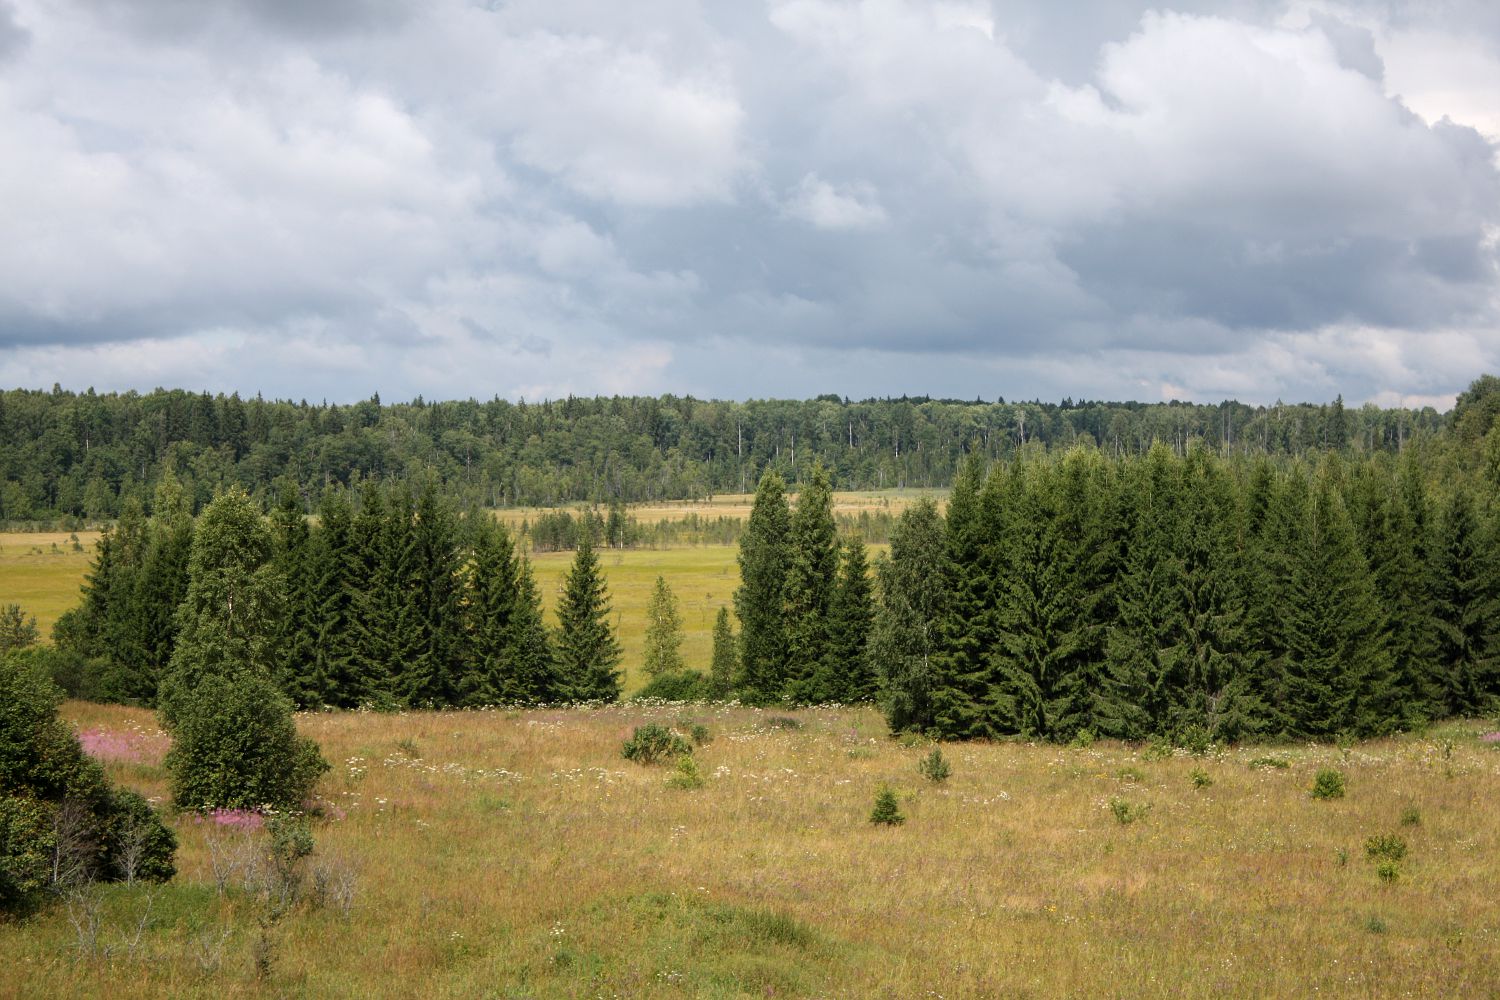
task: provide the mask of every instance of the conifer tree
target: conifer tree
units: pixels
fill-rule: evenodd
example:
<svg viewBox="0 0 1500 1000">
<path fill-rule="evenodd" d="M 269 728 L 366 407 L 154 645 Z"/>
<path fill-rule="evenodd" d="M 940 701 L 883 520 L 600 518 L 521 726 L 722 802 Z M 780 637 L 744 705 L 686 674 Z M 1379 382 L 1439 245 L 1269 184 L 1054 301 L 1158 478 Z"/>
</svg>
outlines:
<svg viewBox="0 0 1500 1000">
<path fill-rule="evenodd" d="M 738 666 L 737 662 L 738 646 L 731 624 L 728 606 L 721 606 L 716 616 L 713 632 L 712 658 L 709 676 L 709 698 L 715 700 L 726 699 L 732 689 Z"/>
<path fill-rule="evenodd" d="M 684 669 L 684 664 L 680 651 L 682 640 L 681 618 L 676 599 L 664 577 L 658 575 L 648 604 L 643 669 L 647 676 L 653 678 L 659 675 Z"/>
<path fill-rule="evenodd" d="M 829 700 L 834 695 L 824 684 L 827 663 L 829 612 L 838 585 L 839 545 L 832 507 L 832 494 L 828 475 L 820 463 L 815 463 L 791 518 L 790 557 L 786 586 L 787 659 L 785 697 L 792 702 L 817 703 Z"/>
<path fill-rule="evenodd" d="M 740 622 L 741 674 L 737 686 L 743 700 L 756 705 L 777 700 L 784 695 L 788 652 L 785 601 L 790 564 L 790 514 L 781 477 L 769 469 L 760 480 L 740 544 L 738 556 L 741 583 L 734 595 L 735 613 Z"/>
<path fill-rule="evenodd" d="M 295 482 L 285 478 L 279 485 L 277 502 L 269 518 L 272 541 L 272 563 L 283 585 L 282 600 L 285 611 L 273 625 L 279 660 L 273 669 L 273 678 L 280 689 L 295 705 L 304 707 L 321 704 L 312 668 L 313 652 L 316 637 L 308 605 L 314 581 L 311 575 L 316 569 L 310 558 L 312 533 L 307 523 Z"/>
<path fill-rule="evenodd" d="M 1443 708 L 1448 715 L 1476 715 L 1489 711 L 1500 694 L 1500 666 L 1493 643 L 1500 606 L 1500 590 L 1497 585 L 1494 551 L 1485 545 L 1473 498 L 1466 489 L 1460 488 L 1449 499 L 1440 522 L 1437 552 L 1435 607 L 1439 641 L 1437 661 L 1442 669 Z"/>
<path fill-rule="evenodd" d="M 560 677 L 556 656 L 545 624 L 541 596 L 529 560 L 523 555 L 517 554 L 517 586 L 515 603 L 511 616 L 509 645 L 513 659 L 512 680 L 517 700 L 529 703 L 549 703 L 567 699 L 569 694 Z"/>
<path fill-rule="evenodd" d="M 428 481 L 415 501 L 410 528 L 410 575 L 409 606 L 402 617 L 412 631 L 408 645 L 412 650 L 401 665 L 398 684 L 401 696 L 408 705 L 441 706 L 455 704 L 461 664 L 463 619 L 461 606 L 460 575 L 462 560 L 455 518 L 447 500 L 438 493 L 435 482 Z"/>
<path fill-rule="evenodd" d="M 852 533 L 844 537 L 840 572 L 828 619 L 828 647 L 821 673 L 820 700 L 854 704 L 874 701 L 880 687 L 869 653 L 869 638 L 873 627 L 875 608 L 866 550 L 862 538 Z"/>
<path fill-rule="evenodd" d="M 1289 717 L 1292 736 L 1331 736 L 1344 732 L 1367 736 L 1393 728 L 1397 719 L 1395 667 L 1386 644 L 1386 623 L 1370 574 L 1339 493 L 1326 473 L 1321 475 L 1304 510 L 1300 543 L 1290 550 L 1290 574 L 1281 615 L 1283 652 L 1279 679 L 1286 699 L 1280 707 Z"/>
<path fill-rule="evenodd" d="M 945 737 L 962 739 L 988 735 L 992 728 L 995 698 L 992 668 L 988 655 L 996 640 L 995 618 L 996 544 L 1003 530 L 998 509 L 998 479 L 995 491 L 986 490 L 982 457 L 972 452 L 955 483 L 947 509 L 945 578 L 947 593 L 944 619 L 939 623 L 940 649 L 933 658 L 934 674 L 932 697 L 935 729 Z"/>
<path fill-rule="evenodd" d="M 621 648 L 609 621 L 610 603 L 601 568 L 587 532 L 581 533 L 573 564 L 567 576 L 557 609 L 559 622 L 556 652 L 563 683 L 572 699 L 586 701 L 616 701 L 621 691 L 621 674 L 616 668 L 621 658 Z"/>
<path fill-rule="evenodd" d="M 932 698 L 934 683 L 933 658 L 939 647 L 938 624 L 946 610 L 946 540 L 942 517 L 932 499 L 924 497 L 902 513 L 892 534 L 890 554 L 877 564 L 880 598 L 870 642 L 870 654 L 881 681 L 881 702 L 892 730 L 926 732 L 936 727 Z"/>
<path fill-rule="evenodd" d="M 474 527 L 474 533 L 467 603 L 469 663 L 459 683 L 460 704 L 473 707 L 523 700 L 516 693 L 513 640 L 515 631 L 514 620 L 519 594 L 518 565 L 511 539 L 503 524 L 488 516 L 482 516 Z"/>
<path fill-rule="evenodd" d="M 304 605 L 307 621 L 304 625 L 312 637 L 307 686 L 316 703 L 346 708 L 358 706 L 361 696 L 354 665 L 355 651 L 354 597 L 356 589 L 368 583 L 368 578 L 359 576 L 361 567 L 355 547 L 353 516 L 346 491 L 340 488 L 328 488 L 320 499 L 318 526 L 309 539 L 308 576 Z"/>
</svg>

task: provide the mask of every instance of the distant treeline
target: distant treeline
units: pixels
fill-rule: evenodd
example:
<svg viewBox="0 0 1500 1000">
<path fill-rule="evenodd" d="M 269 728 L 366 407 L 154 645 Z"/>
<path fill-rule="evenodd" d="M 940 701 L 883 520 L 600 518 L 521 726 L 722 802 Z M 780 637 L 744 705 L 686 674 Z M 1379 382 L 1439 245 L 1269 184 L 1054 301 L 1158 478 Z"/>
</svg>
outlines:
<svg viewBox="0 0 1500 1000">
<path fill-rule="evenodd" d="M 835 490 L 949 486 L 966 453 L 1003 461 L 1019 453 L 1092 443 L 1108 456 L 1141 455 L 1157 440 L 1181 454 L 1195 441 L 1220 454 L 1302 456 L 1327 450 L 1357 454 L 1394 451 L 1443 433 L 1450 423 L 1434 409 L 1343 408 L 1343 403 L 1252 406 L 1239 403 L 971 402 L 913 397 L 852 402 L 829 395 L 806 401 L 723 402 L 673 396 L 572 398 L 534 403 L 499 400 L 382 404 L 378 397 L 348 405 L 309 404 L 172 390 L 117 394 L 53 391 L 0 391 L 0 521 L 99 521 L 118 517 L 131 497 L 147 506 L 157 483 L 169 471 L 181 485 L 195 513 L 221 488 L 238 485 L 269 508 L 279 479 L 290 479 L 309 501 L 332 483 L 431 477 L 463 508 L 691 499 L 752 490 L 765 471 L 776 471 L 795 489 L 815 458 L 828 469 Z"/>
<path fill-rule="evenodd" d="M 730 545 L 738 543 L 745 528 L 745 521 L 742 517 L 723 515 L 710 517 L 692 511 L 675 519 L 665 519 L 643 524 L 616 503 L 602 514 L 597 508 L 583 507 L 573 511 L 564 509 L 539 512 L 534 520 L 524 519 L 519 527 L 519 537 L 528 541 L 534 551 L 564 551 L 574 549 L 585 534 L 596 547 L 621 548 L 654 548 L 693 545 Z M 841 533 L 858 535 L 867 545 L 888 543 L 896 519 L 890 512 L 861 510 L 857 513 L 836 513 L 833 520 Z"/>
</svg>

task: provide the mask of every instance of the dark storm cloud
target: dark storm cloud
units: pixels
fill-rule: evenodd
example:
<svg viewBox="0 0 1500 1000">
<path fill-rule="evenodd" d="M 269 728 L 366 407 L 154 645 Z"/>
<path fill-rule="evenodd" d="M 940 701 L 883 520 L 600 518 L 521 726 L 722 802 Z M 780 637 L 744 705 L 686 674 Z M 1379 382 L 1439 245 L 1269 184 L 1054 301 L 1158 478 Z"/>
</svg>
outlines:
<svg viewBox="0 0 1500 1000">
<path fill-rule="evenodd" d="M 8 239 L 0 241 L 0 379 L 46 385 L 70 372 L 101 385 L 192 384 L 322 397 L 659 391 L 738 396 L 815 392 L 1062 396 L 1442 397 L 1499 359 L 1496 260 L 1500 199 L 1488 74 L 1500 86 L 1500 22 L 1489 6 L 1181 1 L 1167 9 L 1102 0 L 1064 7 L 1025 0 L 768 0 L 764 3 L 430 0 L 112 0 L 64 5 L 0 0 L 0 61 L 11 37 L 10 88 L 0 92 L 0 196 Z M 1463 76 L 1444 75 L 1461 47 Z"/>
</svg>

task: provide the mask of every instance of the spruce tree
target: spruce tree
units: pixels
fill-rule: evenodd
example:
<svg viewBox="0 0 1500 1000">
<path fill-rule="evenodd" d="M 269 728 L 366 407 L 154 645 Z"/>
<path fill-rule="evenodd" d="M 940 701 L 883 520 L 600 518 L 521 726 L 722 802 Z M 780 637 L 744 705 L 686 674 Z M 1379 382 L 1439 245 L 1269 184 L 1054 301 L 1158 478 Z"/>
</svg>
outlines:
<svg viewBox="0 0 1500 1000">
<path fill-rule="evenodd" d="M 713 632 L 712 658 L 709 676 L 709 696 L 713 701 L 727 698 L 733 687 L 734 679 L 738 669 L 737 657 L 738 647 L 731 623 L 728 606 L 721 606 L 716 616 Z"/>
<path fill-rule="evenodd" d="M 939 624 L 940 648 L 933 659 L 934 673 L 932 696 L 935 730 L 944 737 L 963 739 L 986 735 L 990 732 L 995 698 L 989 653 L 995 642 L 995 543 L 1001 530 L 997 500 L 985 488 L 983 460 L 976 452 L 970 455 L 953 487 L 947 510 L 945 577 L 947 596 L 944 617 Z"/>
<path fill-rule="evenodd" d="M 932 694 L 934 683 L 933 658 L 939 647 L 938 624 L 946 610 L 947 594 L 944 573 L 946 562 L 946 539 L 942 517 L 932 499 L 924 497 L 902 513 L 892 534 L 890 554 L 877 563 L 880 598 L 870 642 L 870 654 L 881 681 L 881 701 L 892 731 L 926 732 L 935 728 Z"/>
<path fill-rule="evenodd" d="M 676 599 L 664 577 L 658 575 L 648 604 L 643 666 L 646 676 L 653 678 L 665 673 L 684 670 L 684 664 L 680 651 L 682 640 L 681 618 Z"/>
<path fill-rule="evenodd" d="M 272 562 L 284 588 L 282 595 L 285 612 L 273 626 L 279 659 L 272 673 L 276 684 L 295 705 L 306 707 L 321 704 L 312 664 L 316 636 L 308 606 L 314 582 L 311 574 L 317 570 L 311 559 L 311 532 L 304 514 L 302 502 L 295 483 L 285 478 L 279 485 L 277 502 L 269 518 L 272 538 Z"/>
<path fill-rule="evenodd" d="M 1449 499 L 1439 525 L 1435 598 L 1439 643 L 1437 650 L 1443 684 L 1443 709 L 1447 715 L 1477 715 L 1490 711 L 1500 690 L 1500 665 L 1493 642 L 1500 605 L 1500 594 L 1497 590 L 1495 554 L 1485 542 L 1473 499 L 1466 489 L 1459 488 Z"/>
<path fill-rule="evenodd" d="M 361 564 L 355 546 L 353 516 L 346 491 L 341 488 L 328 488 L 319 501 L 317 529 L 311 534 L 308 558 L 308 581 L 304 596 L 305 625 L 312 637 L 307 687 L 317 704 L 348 708 L 358 705 L 361 699 L 355 661 L 354 599 L 357 588 L 368 585 L 368 578 L 360 576 Z"/>
<path fill-rule="evenodd" d="M 149 524 L 141 571 L 136 578 L 134 606 L 139 637 L 132 645 L 140 659 L 129 673 L 134 685 L 128 690 L 117 690 L 115 694 L 146 704 L 153 704 L 160 682 L 168 667 L 175 647 L 177 632 L 176 612 L 187 592 L 194 526 L 188 499 L 175 478 L 167 473 L 158 483 Z"/>
<path fill-rule="evenodd" d="M 510 619 L 510 646 L 512 659 L 511 684 L 516 693 L 516 700 L 528 703 L 548 703 L 566 700 L 570 695 L 560 676 L 556 656 L 545 624 L 541 596 L 528 558 L 518 554 L 516 596 Z"/>
<path fill-rule="evenodd" d="M 780 699 L 784 695 L 787 676 L 787 627 L 785 604 L 790 563 L 790 514 L 781 477 L 769 469 L 760 480 L 739 547 L 738 559 L 741 582 L 734 595 L 735 613 L 740 622 L 741 674 L 737 684 L 742 700 L 752 704 L 762 704 Z"/>
<path fill-rule="evenodd" d="M 832 508 L 832 493 L 828 476 L 821 463 L 815 463 L 791 518 L 789 567 L 786 584 L 787 662 L 786 700 L 799 703 L 821 703 L 832 699 L 835 693 L 825 685 L 828 647 L 828 616 L 838 583 L 839 543 Z"/>
<path fill-rule="evenodd" d="M 616 701 L 621 692 L 621 674 L 616 668 L 621 658 L 620 646 L 609 621 L 610 601 L 600 565 L 588 532 L 580 534 L 574 561 L 566 579 L 557 609 L 559 621 L 556 650 L 562 681 L 571 699 L 583 701 Z"/>
<path fill-rule="evenodd" d="M 456 703 L 463 644 L 463 627 L 461 579 L 462 556 L 454 514 L 447 500 L 438 491 L 435 482 L 428 481 L 415 501 L 410 530 L 410 577 L 409 604 L 403 619 L 411 630 L 411 652 L 400 666 L 398 688 L 404 701 L 409 705 L 439 707 Z"/>
<path fill-rule="evenodd" d="M 514 674 L 514 619 L 518 597 L 518 565 L 511 539 L 504 526 L 486 514 L 475 524 L 466 608 L 469 661 L 458 685 L 460 704 L 473 707 L 526 700 L 517 696 Z"/>
<path fill-rule="evenodd" d="M 828 617 L 828 646 L 821 672 L 822 700 L 853 704 L 875 701 L 879 686 L 868 648 L 874 620 L 875 608 L 865 546 L 859 535 L 850 533 L 843 541 L 840 574 Z"/>
</svg>

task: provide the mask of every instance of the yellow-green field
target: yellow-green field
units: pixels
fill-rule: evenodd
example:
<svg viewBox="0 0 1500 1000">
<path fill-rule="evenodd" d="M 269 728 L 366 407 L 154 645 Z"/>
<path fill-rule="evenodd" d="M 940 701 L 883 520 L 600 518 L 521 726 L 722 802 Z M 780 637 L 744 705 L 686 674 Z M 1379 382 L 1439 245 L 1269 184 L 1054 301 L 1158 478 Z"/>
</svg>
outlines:
<svg viewBox="0 0 1500 1000">
<path fill-rule="evenodd" d="M 1353 747 L 1242 748 L 1205 757 L 1155 757 L 1131 746 L 949 745 L 953 777 L 937 786 L 917 774 L 927 747 L 896 744 L 872 710 L 797 710 L 798 729 L 777 726 L 771 715 L 742 708 L 618 708 L 516 712 L 306 715 L 298 721 L 334 765 L 318 789 L 329 806 L 315 825 L 318 864 L 358 872 L 351 910 L 304 903 L 262 930 L 263 905 L 233 877 L 219 895 L 212 863 L 261 838 L 178 816 L 180 876 L 163 889 L 108 887 L 93 934 L 86 907 L 57 904 L 24 924 L 0 927 L 0 996 L 29 997 L 1300 997 L 1494 997 L 1500 980 L 1500 751 L 1478 742 L 1479 724 Z M 141 759 L 107 765 L 115 780 L 163 796 L 162 739 L 148 711 L 69 703 L 62 713 L 75 727 L 113 734 Z M 707 784 L 695 791 L 668 787 L 669 770 L 621 760 L 620 743 L 643 721 L 706 723 L 714 739 L 695 753 Z M 1409 848 L 1390 882 L 1364 854 L 1367 837 L 1399 835 Z M 883 784 L 898 791 L 906 824 L 876 828 L 866 818 Z M 1347 797 L 1319 802 L 1307 793 L 1319 767 L 1347 773 Z M 1109 807 L 1116 798 L 1149 810 L 1123 825 Z M 1287 759 L 1285 770 L 1251 765 L 1267 753 Z"/>
<path fill-rule="evenodd" d="M 51 627 L 59 615 L 77 604 L 80 598 L 79 589 L 92 558 L 94 545 L 99 536 L 98 532 L 78 532 L 76 537 L 81 550 L 74 550 L 74 536 L 66 532 L 49 532 L 35 533 L 12 532 L 0 534 L 0 606 L 17 603 L 29 614 L 35 616 L 44 639 L 50 635 Z"/>
<path fill-rule="evenodd" d="M 726 517 L 742 520 L 748 518 L 754 498 L 752 494 L 724 494 L 701 501 L 681 501 L 629 505 L 626 512 L 642 525 L 677 520 L 693 513 L 706 518 Z M 840 491 L 833 494 L 835 514 L 858 514 L 862 511 L 884 511 L 896 516 L 923 496 L 930 496 L 943 503 L 948 490 L 908 490 Z M 554 508 L 512 507 L 495 510 L 496 516 L 510 527 L 516 528 L 524 521 L 534 522 L 539 515 Z M 793 493 L 791 499 L 794 504 L 797 496 Z"/>
</svg>

